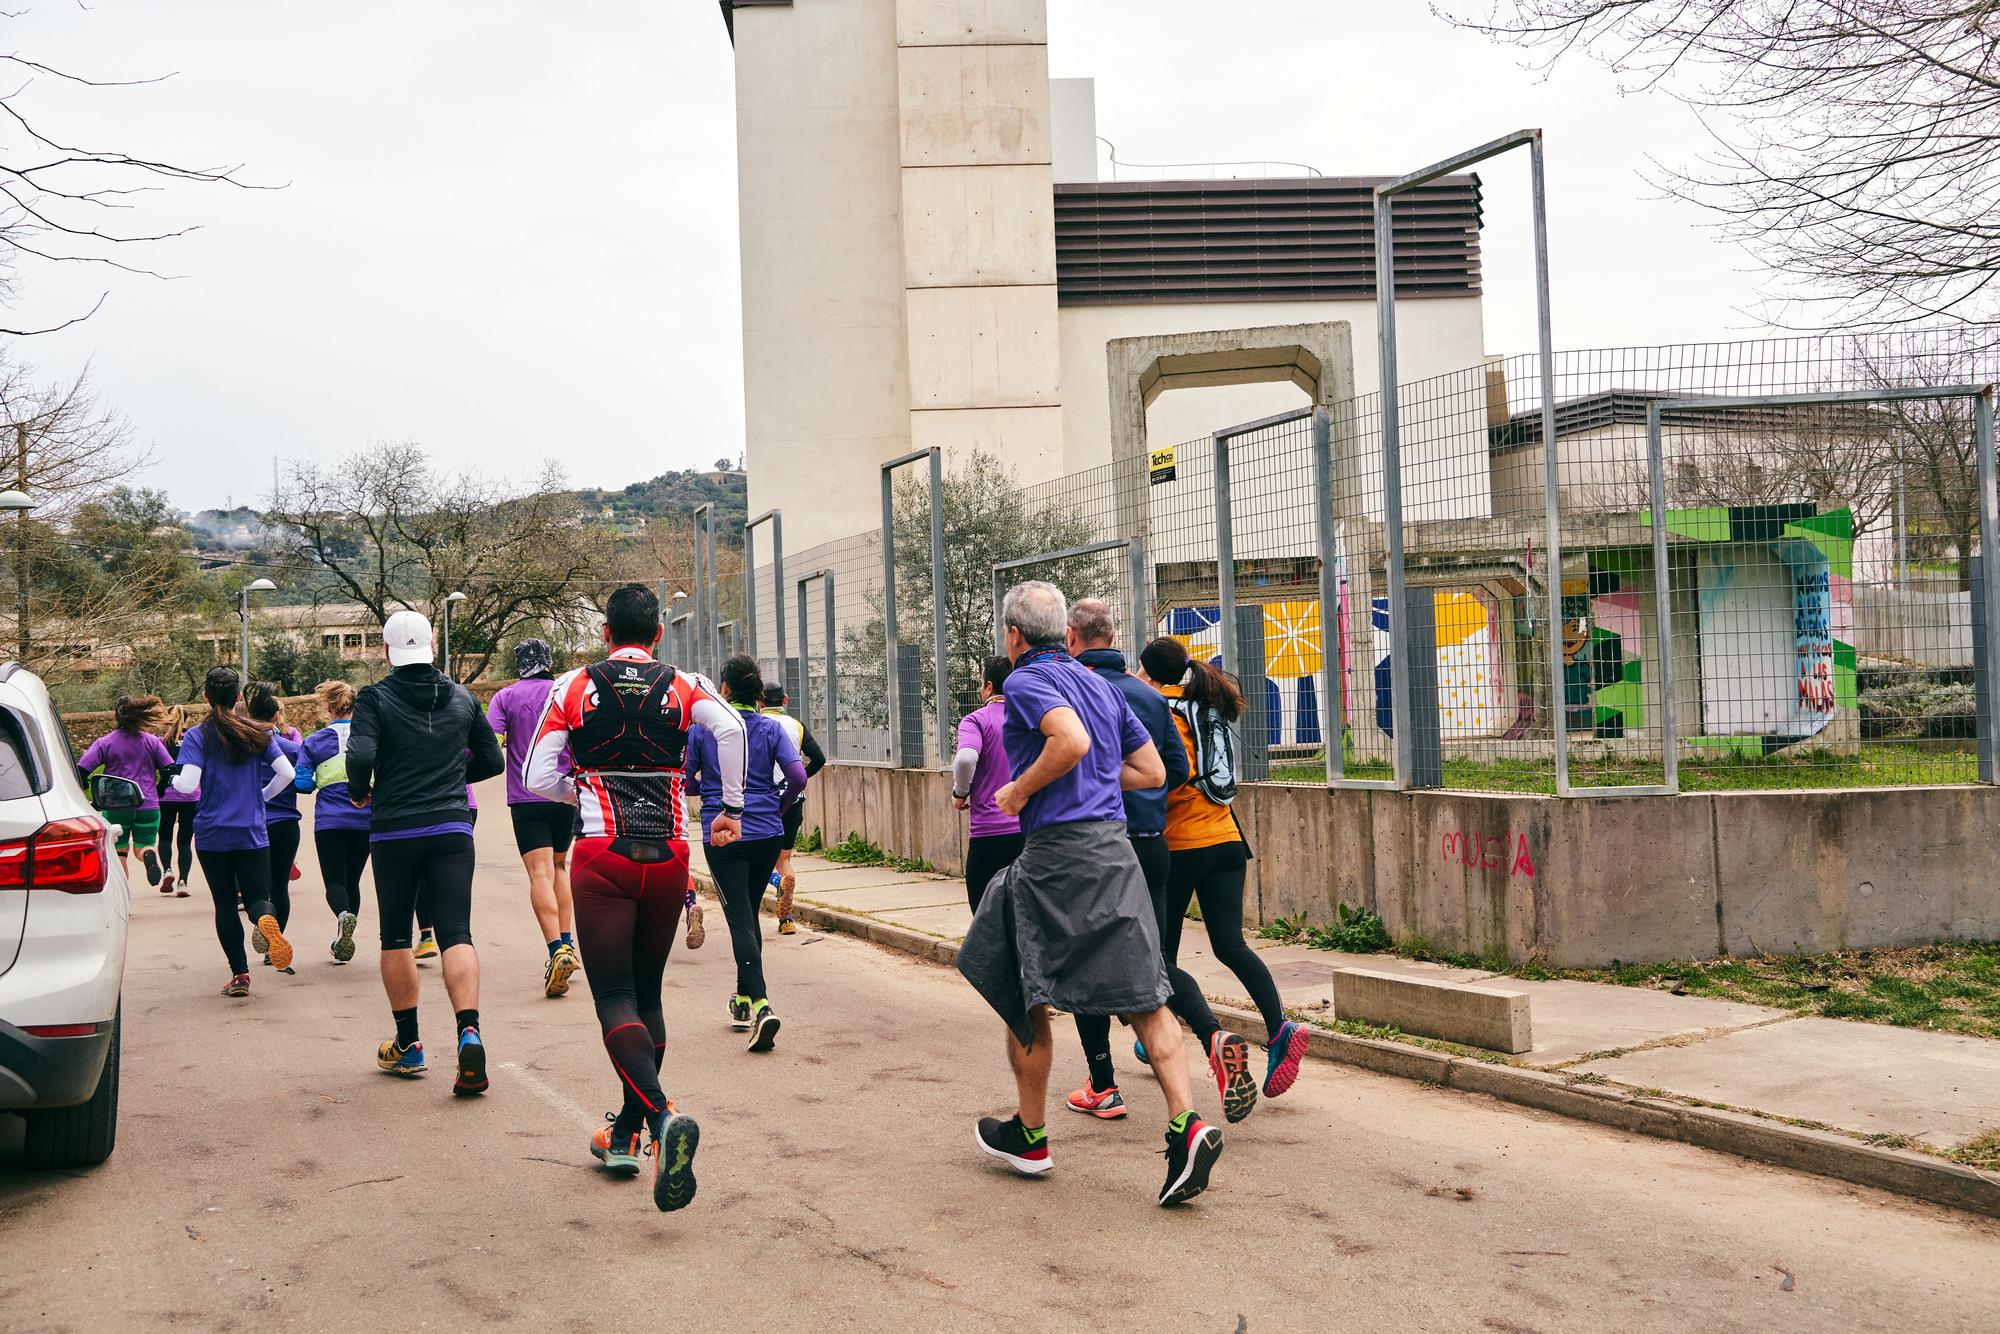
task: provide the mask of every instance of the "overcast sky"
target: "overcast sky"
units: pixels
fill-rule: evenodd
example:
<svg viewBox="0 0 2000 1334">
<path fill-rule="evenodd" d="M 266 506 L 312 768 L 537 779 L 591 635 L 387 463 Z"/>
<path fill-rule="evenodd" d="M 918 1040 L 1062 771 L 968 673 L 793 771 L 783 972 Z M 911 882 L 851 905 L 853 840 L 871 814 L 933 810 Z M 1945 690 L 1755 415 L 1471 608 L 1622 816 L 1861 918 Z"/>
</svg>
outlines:
<svg viewBox="0 0 2000 1334">
<path fill-rule="evenodd" d="M 52 373 L 93 361 L 99 385 L 158 459 L 140 478 L 190 509 L 265 496 L 273 457 L 330 458 L 380 439 L 417 439 L 447 466 L 524 480 L 553 455 L 577 484 L 613 486 L 740 453 L 742 416 L 731 57 L 713 0 L 432 0 L 323 6 L 238 0 L 40 0 L 5 30 L 12 51 L 99 79 L 175 76 L 147 87 L 85 90 L 42 78 L 13 104 L 73 141 L 200 165 L 243 163 L 242 178 L 284 190 L 180 186 L 143 202 L 133 225 L 201 227 L 145 256 L 173 282 L 86 269 L 28 270 L 14 318 L 27 325 L 61 320 L 110 290 L 104 309 L 85 325 L 16 347 Z M 1049 0 L 1052 74 L 1096 78 L 1099 129 L 1129 162 L 1293 159 L 1332 175 L 1400 173 L 1519 126 L 1548 131 L 1556 345 L 1570 348 L 1732 337 L 1754 330 L 1755 273 L 1747 255 L 1712 238 L 1698 209 L 1663 199 L 1640 177 L 1648 156 L 1686 162 L 1705 142 L 1690 113 L 1661 95 L 1620 98 L 1610 75 L 1581 63 L 1546 82 L 1513 52 L 1448 28 L 1416 0 L 1363 7 L 1294 0 L 1221 7 L 1210 0 Z M 1511 353 L 1533 348 L 1525 157 L 1486 168 L 1487 348 Z"/>
</svg>

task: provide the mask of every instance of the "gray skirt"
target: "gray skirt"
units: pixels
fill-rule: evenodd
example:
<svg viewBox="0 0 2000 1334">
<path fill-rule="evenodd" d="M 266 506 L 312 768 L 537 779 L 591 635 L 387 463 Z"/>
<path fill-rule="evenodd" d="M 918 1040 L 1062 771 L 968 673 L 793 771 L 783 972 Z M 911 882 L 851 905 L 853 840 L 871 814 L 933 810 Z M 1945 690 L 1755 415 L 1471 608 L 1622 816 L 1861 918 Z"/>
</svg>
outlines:
<svg viewBox="0 0 2000 1334">
<path fill-rule="evenodd" d="M 1024 1046 L 1032 1042 L 1031 1010 L 1045 1005 L 1068 1013 L 1111 1016 L 1147 1012 L 1165 1004 L 1170 994 L 1149 890 L 1120 820 L 1058 824 L 1027 834 L 1022 854 L 990 883 L 956 959 L 959 971 L 1003 1018 Z"/>
</svg>

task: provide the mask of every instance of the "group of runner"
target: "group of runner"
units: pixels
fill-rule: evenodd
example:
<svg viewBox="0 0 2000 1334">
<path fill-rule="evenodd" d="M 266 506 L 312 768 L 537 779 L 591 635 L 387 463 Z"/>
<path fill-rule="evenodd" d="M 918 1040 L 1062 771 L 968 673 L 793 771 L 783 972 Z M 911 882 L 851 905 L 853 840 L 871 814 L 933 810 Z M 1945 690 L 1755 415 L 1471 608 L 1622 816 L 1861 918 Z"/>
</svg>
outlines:
<svg viewBox="0 0 2000 1334">
<path fill-rule="evenodd" d="M 415 1078 L 429 1069 L 418 1020 L 418 958 L 439 953 L 456 1036 L 454 1093 L 474 1096 L 490 1087 L 471 923 L 473 784 L 505 772 L 511 820 L 547 951 L 543 994 L 558 998 L 584 973 L 622 1098 L 589 1146 L 606 1169 L 636 1176 L 650 1159 L 658 1208 L 676 1210 L 693 1200 L 699 1125 L 663 1093 L 663 970 L 684 917 L 691 949 L 704 939 L 686 840 L 685 786 L 698 790 L 705 857 L 728 925 L 736 972 L 727 1017 L 755 1053 L 772 1050 L 781 1025 L 765 979 L 759 911 L 766 888 L 777 890 L 780 932 L 794 931 L 791 865 L 806 785 L 826 757 L 750 656 L 725 661 L 719 683 L 658 661 L 660 604 L 644 585 L 626 584 L 606 601 L 603 659 L 557 677 L 549 645 L 528 639 L 515 652 L 517 678 L 484 708 L 434 665 L 430 622 L 417 611 L 397 611 L 383 626 L 389 675 L 361 690 L 330 680 L 315 692 L 327 724 L 303 739 L 284 722 L 276 688 L 217 666 L 203 682 L 207 713 L 194 725 L 153 697 L 119 700 L 114 727 L 78 764 L 140 782 L 143 808 L 114 814 L 120 858 L 136 850 L 151 884 L 184 897 L 196 857 L 213 901 L 216 935 L 231 968 L 225 996 L 250 994 L 243 920 L 273 970 L 293 973 L 289 882 L 296 874 L 301 794 L 314 794 L 314 839 L 333 923 L 332 962 L 350 962 L 362 908 L 359 878 L 373 860 L 382 977 L 395 1031 L 376 1051 L 381 1070 Z M 1110 1054 L 1110 1018 L 1129 1022 L 1168 1099 L 1168 1179 L 1159 1202 L 1173 1205 L 1203 1190 L 1222 1136 L 1193 1113 L 1177 1019 L 1200 1039 L 1230 1123 L 1293 1084 L 1306 1041 L 1240 930 L 1247 847 L 1233 817 L 1229 728 L 1244 706 L 1234 681 L 1167 638 L 1146 645 L 1135 676 L 1114 648 L 1110 609 L 1092 598 L 1068 609 L 1053 586 L 1031 582 L 1010 590 L 1003 609 L 1009 653 L 984 663 L 981 707 L 961 722 L 952 792 L 970 819 L 966 880 L 975 917 L 959 967 L 1005 1018 L 1020 1104 L 1014 1117 L 979 1122 L 978 1147 L 1029 1174 L 1051 1167 L 1044 1117 L 1052 1008 L 1075 1015 L 1089 1076 L 1066 1105 L 1104 1120 L 1127 1115 Z M 1198 898 L 1214 951 L 1255 998 L 1269 1035 L 1263 1079 L 1251 1074 L 1249 1043 L 1222 1027 L 1177 957 L 1183 916 Z"/>
</svg>

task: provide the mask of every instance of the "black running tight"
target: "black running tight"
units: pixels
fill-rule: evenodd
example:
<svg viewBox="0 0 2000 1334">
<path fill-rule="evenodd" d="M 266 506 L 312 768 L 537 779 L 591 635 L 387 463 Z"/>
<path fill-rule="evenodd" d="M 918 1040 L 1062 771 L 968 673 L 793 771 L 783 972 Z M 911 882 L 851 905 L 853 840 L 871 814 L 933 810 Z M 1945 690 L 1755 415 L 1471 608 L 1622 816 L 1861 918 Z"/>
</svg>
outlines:
<svg viewBox="0 0 2000 1334">
<path fill-rule="evenodd" d="M 362 906 L 360 880 L 370 858 L 369 830 L 365 828 L 315 829 L 315 846 L 323 878 L 327 905 L 336 918 L 343 914 L 359 914 Z"/>
<path fill-rule="evenodd" d="M 1186 912 L 1191 899 L 1199 899 L 1211 954 L 1234 973 L 1255 1004 L 1270 1034 L 1275 1034 L 1285 1020 L 1279 994 L 1266 965 L 1245 940 L 1242 930 L 1244 891 L 1248 857 L 1245 843 L 1235 841 L 1206 847 L 1172 852 L 1166 908 L 1159 921 L 1163 952 L 1174 989 L 1173 1007 L 1193 1028 L 1205 1047 L 1218 1026 L 1195 979 L 1175 966 Z"/>
<path fill-rule="evenodd" d="M 193 849 L 194 817 L 198 807 L 193 802 L 164 802 L 160 804 L 159 852 L 165 872 L 178 869 L 182 882 L 191 881 L 196 864 Z"/>
<path fill-rule="evenodd" d="M 235 976 L 248 973 L 244 928 L 238 913 L 239 901 L 254 921 L 273 914 L 269 885 L 269 855 L 266 848 L 214 851 L 204 848 L 197 854 L 214 904 L 216 934 Z"/>
<path fill-rule="evenodd" d="M 301 821 L 293 819 L 271 821 L 267 826 L 269 863 L 269 883 L 271 903 L 281 931 L 289 925 L 291 904 L 289 890 L 291 881 L 290 872 L 295 864 L 301 837 Z"/>
<path fill-rule="evenodd" d="M 760 905 L 781 850 L 782 836 L 753 840 L 740 840 L 720 848 L 709 845 L 706 850 L 708 866 L 716 884 L 730 934 L 737 969 L 736 994 L 755 1000 L 767 998 L 766 982 L 761 960 Z"/>
<path fill-rule="evenodd" d="M 460 832 L 374 841 L 372 850 L 382 950 L 412 949 L 412 921 L 421 912 L 434 922 L 439 949 L 472 943 L 470 924 L 471 900 L 475 856 L 472 836 Z"/>
<path fill-rule="evenodd" d="M 643 1120 L 656 1123 L 666 1108 L 658 1071 L 665 1043 L 661 994 L 662 978 L 688 887 L 688 859 L 686 843 L 670 843 L 671 860 L 641 863 L 611 851 L 612 839 L 578 839 L 571 854 L 571 882 L 579 946 L 606 1050 L 620 1079 L 623 1102 L 618 1124 L 622 1133 L 634 1133 Z"/>
</svg>

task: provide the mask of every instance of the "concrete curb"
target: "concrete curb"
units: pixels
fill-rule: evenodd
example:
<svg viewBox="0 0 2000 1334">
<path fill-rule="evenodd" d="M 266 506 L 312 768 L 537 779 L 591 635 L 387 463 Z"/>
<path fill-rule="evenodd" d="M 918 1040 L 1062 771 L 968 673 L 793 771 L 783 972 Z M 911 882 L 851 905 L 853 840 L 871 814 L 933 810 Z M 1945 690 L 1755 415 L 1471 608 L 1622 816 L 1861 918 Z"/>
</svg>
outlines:
<svg viewBox="0 0 2000 1334">
<path fill-rule="evenodd" d="M 1790 1169 L 1849 1182 L 1984 1216 L 2000 1218 L 2000 1177 L 1927 1154 L 1866 1144 L 1844 1136 L 1733 1111 L 1689 1106 L 1669 1100 L 1642 1098 L 1613 1087 L 1572 1082 L 1558 1074 L 1480 1061 L 1394 1042 L 1356 1037 L 1308 1025 L 1310 1055 L 1379 1073 L 1455 1089 L 1630 1132 L 1680 1142 Z M 954 963 L 956 943 L 870 918 L 799 901 L 794 915 L 821 929 L 854 936 L 937 964 Z M 1242 1035 L 1260 1042 L 1268 1036 L 1257 1012 L 1216 1005 L 1216 1016 Z M 693 879 L 712 896 L 713 880 L 698 870 Z"/>
</svg>

